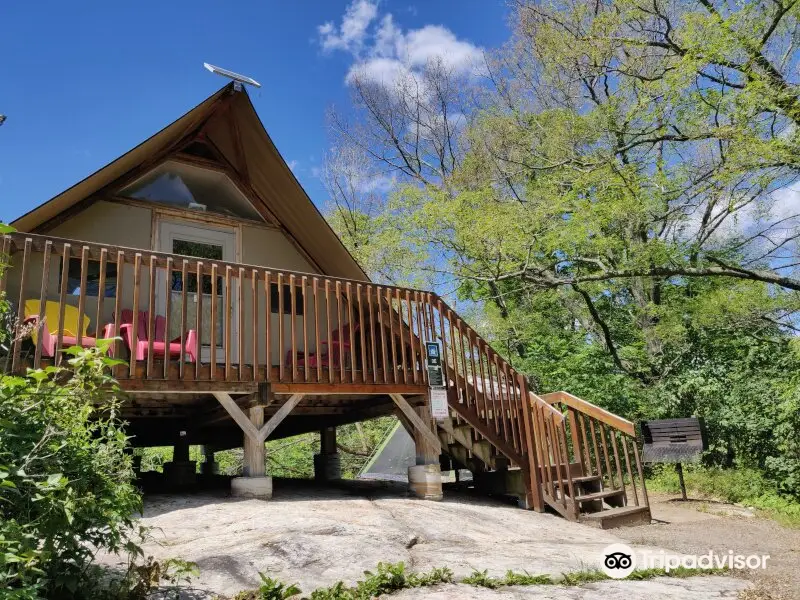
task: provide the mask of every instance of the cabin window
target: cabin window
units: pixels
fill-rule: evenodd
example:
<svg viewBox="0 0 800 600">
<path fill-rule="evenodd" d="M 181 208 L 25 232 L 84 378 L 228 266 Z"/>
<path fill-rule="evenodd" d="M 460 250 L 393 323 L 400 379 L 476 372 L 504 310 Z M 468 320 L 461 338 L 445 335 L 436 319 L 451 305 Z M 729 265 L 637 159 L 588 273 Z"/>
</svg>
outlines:
<svg viewBox="0 0 800 600">
<path fill-rule="evenodd" d="M 81 276 L 81 258 L 74 257 L 69 259 L 67 278 L 67 292 L 69 295 L 80 296 Z M 100 262 L 91 260 L 87 262 L 86 285 L 86 297 L 99 296 L 100 286 Z M 116 293 L 117 279 L 117 268 L 116 264 L 106 263 L 105 287 L 105 292 L 104 297 L 115 297 Z"/>
<path fill-rule="evenodd" d="M 290 285 L 284 284 L 282 293 L 283 305 L 283 313 L 290 315 L 292 307 L 291 298 L 291 289 Z M 271 312 L 276 314 L 279 313 L 279 289 L 277 284 L 271 283 Z M 300 316 L 304 315 L 302 292 L 301 290 L 296 290 L 295 295 L 295 315 Z"/>
<path fill-rule="evenodd" d="M 183 162 L 172 160 L 163 163 L 120 191 L 121 196 L 202 212 L 208 212 L 252 220 L 263 221 L 263 219 L 250 202 L 223 171 L 200 167 Z"/>
<path fill-rule="evenodd" d="M 223 260 L 223 247 L 219 245 L 174 239 L 172 252 L 175 254 L 219 261 Z M 172 276 L 172 291 L 182 291 L 183 287 L 182 272 L 178 271 L 173 271 Z M 197 283 L 197 274 L 191 272 L 187 274 L 187 292 L 196 293 L 198 288 Z M 201 293 L 206 294 L 212 294 L 211 275 L 202 275 L 201 282 Z M 223 290 L 222 276 L 217 276 L 217 294 L 221 297 Z"/>
</svg>

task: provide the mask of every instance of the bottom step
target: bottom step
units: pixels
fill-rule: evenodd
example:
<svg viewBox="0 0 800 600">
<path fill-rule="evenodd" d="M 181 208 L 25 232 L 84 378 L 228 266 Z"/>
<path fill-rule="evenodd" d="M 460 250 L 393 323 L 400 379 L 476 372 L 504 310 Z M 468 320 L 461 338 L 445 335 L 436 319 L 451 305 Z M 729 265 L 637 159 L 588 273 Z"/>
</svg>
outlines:
<svg viewBox="0 0 800 600">
<path fill-rule="evenodd" d="M 649 507 L 643 507 L 627 506 L 600 511 L 595 513 L 581 514 L 579 522 L 602 529 L 609 529 L 619 527 L 649 524 L 651 520 L 651 516 Z"/>
</svg>

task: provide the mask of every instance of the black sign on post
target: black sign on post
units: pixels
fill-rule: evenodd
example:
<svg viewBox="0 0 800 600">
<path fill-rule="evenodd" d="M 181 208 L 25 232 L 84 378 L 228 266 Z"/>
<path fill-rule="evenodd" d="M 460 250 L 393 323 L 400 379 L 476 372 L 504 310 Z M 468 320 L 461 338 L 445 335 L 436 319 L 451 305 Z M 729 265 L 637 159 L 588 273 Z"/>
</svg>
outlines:
<svg viewBox="0 0 800 600">
<path fill-rule="evenodd" d="M 674 463 L 678 474 L 683 500 L 687 499 L 682 462 L 698 462 L 702 453 L 707 447 L 704 425 L 700 419 L 692 417 L 679 419 L 666 419 L 640 422 L 643 440 L 643 462 L 660 463 Z"/>
<path fill-rule="evenodd" d="M 441 354 L 438 342 L 426 342 L 426 362 L 428 373 L 429 387 L 436 388 L 445 387 L 441 362 Z"/>
</svg>

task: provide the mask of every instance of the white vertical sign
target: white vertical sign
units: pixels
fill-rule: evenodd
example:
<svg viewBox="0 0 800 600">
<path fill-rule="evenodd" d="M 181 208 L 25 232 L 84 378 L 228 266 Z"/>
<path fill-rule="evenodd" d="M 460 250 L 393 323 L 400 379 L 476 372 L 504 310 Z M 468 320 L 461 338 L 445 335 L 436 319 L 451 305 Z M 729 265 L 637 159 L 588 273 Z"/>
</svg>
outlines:
<svg viewBox="0 0 800 600">
<path fill-rule="evenodd" d="M 431 416 L 435 419 L 444 419 L 449 417 L 449 410 L 447 398 L 447 392 L 446 388 L 430 388 L 430 396 Z"/>
</svg>

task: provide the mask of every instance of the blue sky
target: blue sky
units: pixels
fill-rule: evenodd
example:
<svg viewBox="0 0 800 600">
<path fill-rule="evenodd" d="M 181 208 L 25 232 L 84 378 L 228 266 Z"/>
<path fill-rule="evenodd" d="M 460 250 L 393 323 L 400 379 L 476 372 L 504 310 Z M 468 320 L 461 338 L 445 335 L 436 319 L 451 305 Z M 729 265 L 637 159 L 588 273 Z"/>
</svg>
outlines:
<svg viewBox="0 0 800 600">
<path fill-rule="evenodd" d="M 262 83 L 262 89 L 249 91 L 262 121 L 314 201 L 322 205 L 327 197 L 316 175 L 328 143 L 325 114 L 329 106 L 348 107 L 347 73 L 356 66 L 365 66 L 377 77 L 389 76 L 398 68 L 411 68 L 433 54 L 441 54 L 457 68 L 463 68 L 486 48 L 497 47 L 508 38 L 505 0 L 408 1 L 382 0 L 263 2 L 164 1 L 68 3 L 50 1 L 10 3 L 3 7 L 3 34 L 0 38 L 0 112 L 9 118 L 0 129 L 0 220 L 10 221 L 82 179 L 159 130 L 227 82 L 203 69 L 204 60 L 251 76 Z"/>
</svg>

